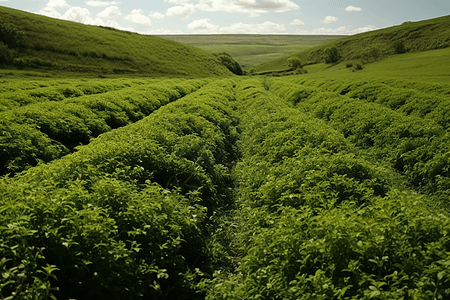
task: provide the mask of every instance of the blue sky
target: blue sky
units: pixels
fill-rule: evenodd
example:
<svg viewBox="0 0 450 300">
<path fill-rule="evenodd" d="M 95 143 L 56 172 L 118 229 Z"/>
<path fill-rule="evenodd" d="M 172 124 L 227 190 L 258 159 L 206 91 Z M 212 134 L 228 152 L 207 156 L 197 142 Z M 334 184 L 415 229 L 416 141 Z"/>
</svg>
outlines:
<svg viewBox="0 0 450 300">
<path fill-rule="evenodd" d="M 346 1 L 334 0 L 162 0 L 140 1 L 54 0 L 0 0 L 0 5 L 57 18 L 86 24 L 107 26 L 147 34 L 176 34 L 191 33 L 214 34 L 218 33 L 225 34 L 253 33 L 264 34 L 354 34 L 400 24 L 406 21 L 416 21 L 433 18 L 450 14 L 450 0 L 352 0 Z"/>
</svg>

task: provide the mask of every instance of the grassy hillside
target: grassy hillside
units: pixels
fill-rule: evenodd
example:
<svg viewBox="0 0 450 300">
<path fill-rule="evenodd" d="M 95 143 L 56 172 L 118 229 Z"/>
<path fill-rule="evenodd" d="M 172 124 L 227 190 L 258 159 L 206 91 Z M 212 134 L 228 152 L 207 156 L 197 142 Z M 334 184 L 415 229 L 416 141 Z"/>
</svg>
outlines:
<svg viewBox="0 0 450 300">
<path fill-rule="evenodd" d="M 366 78 L 386 78 L 399 79 L 418 82 L 450 83 L 450 46 L 449 48 L 409 53 L 401 55 L 393 55 L 382 60 L 370 64 L 364 65 L 362 70 L 354 72 L 354 63 L 352 63 L 352 67 L 348 67 L 349 62 L 342 62 L 331 66 L 325 63 L 320 63 L 303 67 L 308 71 L 307 77 L 322 78 L 351 80 L 363 77 Z"/>
<path fill-rule="evenodd" d="M 213 55 L 201 49 L 191 46 L 153 36 L 149 36 L 103 27 L 85 25 L 73 22 L 58 20 L 0 6 L 0 63 L 1 67 L 55 69 L 65 71 L 105 73 L 142 73 L 154 76 L 181 75 L 194 76 L 206 76 L 231 74 Z"/>
<path fill-rule="evenodd" d="M 450 46 L 450 16 L 443 17 L 417 22 L 406 22 L 401 25 L 391 27 L 366 33 L 359 34 L 314 47 L 298 53 L 280 58 L 257 66 L 258 71 L 284 70 L 288 68 L 288 59 L 292 57 L 297 57 L 301 60 L 303 64 L 314 64 L 325 62 L 327 57 L 326 52 L 326 48 L 336 48 L 339 55 L 339 61 L 355 61 L 361 64 L 377 61 L 395 54 L 400 54 L 410 52 L 415 52 L 445 48 Z"/>
<path fill-rule="evenodd" d="M 343 37 L 344 36 L 330 35 L 270 35 L 246 34 L 228 35 L 164 35 L 163 38 L 177 41 L 202 48 L 213 53 L 220 52 L 226 52 L 232 55 L 235 60 L 245 69 L 249 69 L 266 62 L 270 61 L 308 49 Z"/>
</svg>

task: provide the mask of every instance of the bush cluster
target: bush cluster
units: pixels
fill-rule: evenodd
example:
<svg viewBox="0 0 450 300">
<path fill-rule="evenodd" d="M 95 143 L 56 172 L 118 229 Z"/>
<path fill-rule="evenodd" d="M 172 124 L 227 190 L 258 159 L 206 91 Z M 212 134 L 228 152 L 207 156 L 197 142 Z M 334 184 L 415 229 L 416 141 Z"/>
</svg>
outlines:
<svg viewBox="0 0 450 300">
<path fill-rule="evenodd" d="M 239 63 L 235 61 L 231 55 L 225 52 L 220 52 L 222 53 L 216 53 L 214 54 L 226 68 L 234 74 L 239 75 L 243 75 L 244 73 Z"/>
<path fill-rule="evenodd" d="M 339 49 L 335 46 L 331 47 L 328 47 L 324 49 L 324 55 L 325 63 L 334 63 L 338 62 L 341 57 L 341 55 Z"/>
<path fill-rule="evenodd" d="M 0 42 L 6 45 L 10 48 L 15 48 L 19 46 L 20 46 L 23 41 L 24 37 L 24 33 L 17 29 L 15 25 L 10 23 L 9 23 L 4 22 L 0 23 Z"/>
</svg>

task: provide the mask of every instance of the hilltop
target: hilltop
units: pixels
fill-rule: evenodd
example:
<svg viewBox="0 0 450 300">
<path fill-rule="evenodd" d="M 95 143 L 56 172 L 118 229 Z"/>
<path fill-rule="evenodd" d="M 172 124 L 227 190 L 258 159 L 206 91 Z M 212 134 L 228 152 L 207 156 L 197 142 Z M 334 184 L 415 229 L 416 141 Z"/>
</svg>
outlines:
<svg viewBox="0 0 450 300">
<path fill-rule="evenodd" d="M 343 38 L 327 43 L 290 55 L 264 63 L 256 67 L 258 72 L 277 71 L 289 69 L 289 59 L 294 58 L 299 58 L 303 65 L 312 65 L 325 62 L 327 58 L 326 52 L 331 49 L 337 50 L 337 55 L 327 63 L 346 62 L 353 62 L 361 65 L 377 61 L 396 54 L 408 53 L 439 49 L 450 47 L 450 16 L 445 16 L 428 20 L 415 22 L 405 22 L 403 24 L 369 32 L 359 34 Z"/>
<path fill-rule="evenodd" d="M 199 48 L 157 37 L 118 30 L 113 28 L 87 25 L 47 17 L 0 6 L 0 68 L 43 69 L 59 70 L 67 72 L 118 73 L 135 73 L 153 76 L 204 76 L 227 75 L 231 74 L 220 62 L 217 58 L 210 53 Z"/>
</svg>

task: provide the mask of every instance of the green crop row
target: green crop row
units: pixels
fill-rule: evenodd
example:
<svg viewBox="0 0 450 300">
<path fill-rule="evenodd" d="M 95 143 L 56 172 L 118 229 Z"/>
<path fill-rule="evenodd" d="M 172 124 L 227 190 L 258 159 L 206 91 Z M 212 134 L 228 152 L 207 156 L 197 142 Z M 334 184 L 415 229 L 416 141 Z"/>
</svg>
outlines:
<svg viewBox="0 0 450 300">
<path fill-rule="evenodd" d="M 73 98 L 85 95 L 89 95 L 105 93 L 130 87 L 135 87 L 157 82 L 160 80 L 143 80 L 121 79 L 80 79 L 73 79 L 57 80 L 53 79 L 31 80 L 24 80 L 23 78 L 1 79 L 2 86 L 0 88 L 0 112 L 26 105 L 36 103 L 50 101 L 61 101 L 67 98 Z"/>
<path fill-rule="evenodd" d="M 74 151 L 75 146 L 86 144 L 93 138 L 104 132 L 132 123 L 148 115 L 159 107 L 193 92 L 205 84 L 208 80 L 168 80 L 163 83 L 153 83 L 100 94 L 86 95 L 59 101 L 50 101 L 32 104 L 0 112 L 0 175 L 19 172 L 42 161 L 48 162 Z"/>
<path fill-rule="evenodd" d="M 393 187 L 400 182 L 393 170 L 379 166 L 358 155 L 359 150 L 341 133 L 323 121 L 290 106 L 288 102 L 266 91 L 260 81 L 242 81 L 237 88 L 237 102 L 240 119 L 242 160 L 236 167 L 238 209 L 228 225 L 232 239 L 230 253 L 238 256 L 236 270 L 217 270 L 213 279 L 202 282 L 209 293 L 206 299 L 445 299 L 450 293 L 450 256 L 446 250 L 450 247 L 450 218 L 424 207 L 422 197 Z"/>
<path fill-rule="evenodd" d="M 234 94 L 232 81 L 216 81 L 185 97 L 161 108 L 139 122 L 105 133 L 86 146 L 80 147 L 77 152 L 55 161 L 32 168 L 12 178 L 0 178 L 0 299 L 46 299 L 50 297 L 60 299 L 193 299 L 201 297 L 194 288 L 198 278 L 212 269 L 207 242 L 209 234 L 213 229 L 215 216 L 233 204 L 231 194 L 231 169 L 238 156 L 236 141 L 238 137 L 236 129 L 237 123 L 233 106 Z"/>
<path fill-rule="evenodd" d="M 299 81 L 295 80 L 288 80 L 289 84 L 300 84 L 315 90 L 327 91 L 357 99 L 365 100 L 369 102 L 374 102 L 385 106 L 406 115 L 411 115 L 434 120 L 447 129 L 450 125 L 450 86 L 443 84 L 416 83 L 412 84 L 395 80 L 374 80 L 370 81 L 332 80 L 303 80 Z"/>
<path fill-rule="evenodd" d="M 334 92 L 324 92 L 309 86 L 304 86 L 293 83 L 287 84 L 276 82 L 271 85 L 271 90 L 292 103 L 298 103 L 297 108 L 310 112 L 313 116 L 327 121 L 331 126 L 339 131 L 358 147 L 365 150 L 367 154 L 375 158 L 385 160 L 399 172 L 407 176 L 411 186 L 419 191 L 437 195 L 444 203 L 448 203 L 448 199 L 450 184 L 450 173 L 447 167 L 450 163 L 449 133 L 440 124 L 439 119 L 425 118 L 415 115 L 406 115 L 380 104 L 349 97 L 349 93 L 345 95 Z M 439 108 L 435 111 L 444 113 L 443 109 Z"/>
</svg>

